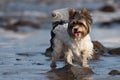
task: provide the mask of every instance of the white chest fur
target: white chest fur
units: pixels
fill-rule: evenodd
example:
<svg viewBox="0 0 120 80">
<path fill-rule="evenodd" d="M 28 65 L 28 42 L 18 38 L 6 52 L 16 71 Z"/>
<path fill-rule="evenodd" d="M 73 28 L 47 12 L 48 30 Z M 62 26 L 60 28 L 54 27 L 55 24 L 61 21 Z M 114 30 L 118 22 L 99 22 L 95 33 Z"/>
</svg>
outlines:
<svg viewBox="0 0 120 80">
<path fill-rule="evenodd" d="M 52 31 L 56 34 L 56 38 L 60 39 L 66 46 L 72 49 L 77 49 L 78 47 L 78 50 L 82 51 L 88 49 L 92 49 L 93 48 L 93 44 L 92 44 L 89 34 L 83 38 L 79 40 L 75 39 L 72 39 L 69 35 L 67 31 L 68 25 L 68 23 L 67 23 L 63 25 L 59 25 Z"/>
</svg>

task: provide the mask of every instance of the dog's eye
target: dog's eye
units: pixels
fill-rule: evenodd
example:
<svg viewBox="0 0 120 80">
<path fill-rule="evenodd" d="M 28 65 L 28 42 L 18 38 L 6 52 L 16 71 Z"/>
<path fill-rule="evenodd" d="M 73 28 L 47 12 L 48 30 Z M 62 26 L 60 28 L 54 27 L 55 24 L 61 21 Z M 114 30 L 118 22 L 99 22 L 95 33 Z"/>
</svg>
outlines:
<svg viewBox="0 0 120 80">
<path fill-rule="evenodd" d="M 83 25 L 83 23 L 79 22 L 78 21 L 79 25 Z"/>
</svg>

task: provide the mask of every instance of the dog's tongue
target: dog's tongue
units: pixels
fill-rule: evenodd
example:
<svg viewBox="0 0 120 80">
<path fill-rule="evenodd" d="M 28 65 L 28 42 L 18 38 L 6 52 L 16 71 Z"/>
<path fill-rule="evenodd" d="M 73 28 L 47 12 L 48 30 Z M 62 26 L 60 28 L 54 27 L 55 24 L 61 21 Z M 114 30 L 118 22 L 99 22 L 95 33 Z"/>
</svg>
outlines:
<svg viewBox="0 0 120 80">
<path fill-rule="evenodd" d="M 75 37 L 80 37 L 82 35 L 79 33 L 74 33 Z"/>
</svg>

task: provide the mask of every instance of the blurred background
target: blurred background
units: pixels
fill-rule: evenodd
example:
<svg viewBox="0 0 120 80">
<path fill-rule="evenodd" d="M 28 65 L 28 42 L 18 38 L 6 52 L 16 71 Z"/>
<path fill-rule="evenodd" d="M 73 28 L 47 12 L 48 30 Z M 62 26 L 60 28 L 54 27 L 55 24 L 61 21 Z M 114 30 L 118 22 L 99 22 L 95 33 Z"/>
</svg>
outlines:
<svg viewBox="0 0 120 80">
<path fill-rule="evenodd" d="M 63 1 L 57 0 L 0 0 L 0 30 L 2 29 L 15 32 L 30 32 L 34 32 L 34 30 L 47 29 L 51 29 L 51 18 L 50 20 L 51 15 L 51 11 L 56 9 L 65 8 L 67 7 L 68 8 L 72 7 L 80 9 L 84 7 L 85 7 L 90 11 L 93 18 L 93 28 L 97 28 L 97 30 L 93 30 L 92 33 L 93 39 L 99 40 L 105 44 L 106 46 L 106 42 L 110 42 L 114 44 L 113 42 L 120 42 L 119 35 L 118 37 L 119 31 L 118 32 L 116 31 L 120 29 L 117 29 L 120 24 L 120 1 L 118 0 L 73 0 L 61 0 Z M 105 37 L 112 38 L 108 40 L 103 40 L 104 37 L 107 38 Z M 106 33 L 103 35 L 101 34 L 103 34 L 102 30 L 103 31 Z M 109 47 L 114 47 L 112 45 L 110 46 L 108 43 Z M 99 33 L 98 34 L 98 29 L 101 32 Z M 14 33 L 16 34 L 18 33 Z M 102 37 L 100 36 L 104 36 Z M 3 38 L 2 40 L 4 40 Z M 112 39 L 112 41 L 110 40 Z M 119 46 L 118 44 L 117 46 Z M 106 29 L 103 29 L 104 28 Z M 114 30 L 115 29 L 117 30 Z M 111 30 L 113 31 L 110 31 Z M 114 37 L 116 38 L 113 38 Z"/>
<path fill-rule="evenodd" d="M 94 24 L 99 23 L 105 24 L 109 24 L 113 22 L 115 22 L 119 23 L 119 17 L 120 19 L 119 12 L 120 14 L 119 8 L 120 10 L 120 4 L 119 6 L 120 1 L 118 0 L 73 0 L 61 0 L 63 1 L 55 0 L 0 0 L 0 27 L 7 27 L 7 29 L 10 29 L 12 27 L 8 27 L 8 25 L 17 24 L 17 22 L 19 23 L 18 25 L 21 23 L 25 23 L 27 24 L 34 25 L 34 28 L 39 28 L 40 26 L 46 28 L 44 27 L 48 27 L 48 25 L 42 26 L 45 22 L 46 25 L 50 20 L 49 21 L 50 13 L 51 11 L 57 9 L 69 7 L 72 7 L 80 9 L 84 7 L 86 7 L 90 12 L 91 10 L 92 17 L 93 15 Z"/>
<path fill-rule="evenodd" d="M 111 48 L 113 48 L 120 47 L 120 0 L 0 0 L 0 70 L 0 80 L 40 80 L 37 78 L 43 78 L 43 80 L 48 80 L 44 78 L 46 77 L 45 76 L 35 75 L 37 74 L 44 73 L 44 72 L 49 70 L 49 62 L 48 62 L 46 57 L 42 55 L 41 57 L 40 53 L 44 53 L 46 48 L 50 47 L 50 41 L 49 43 L 50 37 L 50 32 L 52 27 L 51 22 L 51 15 L 50 15 L 52 10 L 63 8 L 69 8 L 71 7 L 79 9 L 86 7 L 91 13 L 93 20 L 93 25 L 91 33 L 92 40 L 96 40 L 101 42 L 104 46 Z M 45 65 L 43 64 L 47 64 L 47 66 Z M 38 55 L 40 56 L 35 56 Z M 43 66 L 38 66 L 41 65 Z"/>
</svg>

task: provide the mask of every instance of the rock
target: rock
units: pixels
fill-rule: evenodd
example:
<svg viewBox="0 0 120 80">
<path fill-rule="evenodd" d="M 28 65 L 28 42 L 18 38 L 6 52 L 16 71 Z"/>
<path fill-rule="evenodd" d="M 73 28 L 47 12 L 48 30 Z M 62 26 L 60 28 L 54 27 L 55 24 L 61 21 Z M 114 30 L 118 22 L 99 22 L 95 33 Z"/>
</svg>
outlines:
<svg viewBox="0 0 120 80">
<path fill-rule="evenodd" d="M 108 51 L 108 49 L 102 45 L 99 41 L 92 41 L 94 46 L 94 51 L 93 60 L 95 60 L 99 59 L 100 56 L 104 54 L 104 53 Z"/>
<path fill-rule="evenodd" d="M 79 68 L 76 66 L 67 65 L 65 66 L 64 67 L 49 71 L 47 74 L 50 79 L 51 80 L 57 80 L 55 79 L 64 80 L 81 80 L 79 79 L 84 80 L 90 79 L 88 78 L 93 74 L 95 73 L 89 68 Z"/>
<path fill-rule="evenodd" d="M 114 55 L 120 55 L 120 46 L 119 48 L 115 48 L 108 51 L 109 54 Z"/>
<path fill-rule="evenodd" d="M 101 28 L 105 28 L 103 27 L 109 28 L 113 27 L 112 24 L 120 24 L 120 18 L 118 16 L 118 18 L 107 21 L 105 21 L 98 23 L 98 26 Z"/>
<path fill-rule="evenodd" d="M 112 75 L 120 75 L 120 71 L 116 70 L 112 70 L 107 74 Z"/>
<path fill-rule="evenodd" d="M 45 64 L 39 63 L 32 63 L 32 65 L 43 65 Z"/>
<path fill-rule="evenodd" d="M 102 7 L 98 10 L 105 12 L 115 12 L 116 10 L 114 6 L 110 5 L 106 5 Z"/>
<path fill-rule="evenodd" d="M 114 18 L 113 23 L 120 24 L 120 18 L 116 19 L 115 20 Z"/>
<path fill-rule="evenodd" d="M 37 55 L 35 53 L 27 52 L 23 53 L 16 53 L 16 55 L 28 57 Z"/>
<path fill-rule="evenodd" d="M 39 24 L 33 23 L 34 22 L 24 21 L 18 21 L 13 24 L 9 24 L 3 27 L 5 27 L 5 30 L 9 30 L 18 31 L 18 27 L 32 27 L 34 29 L 39 29 L 40 28 Z"/>
<path fill-rule="evenodd" d="M 8 71 L 4 72 L 3 71 L 2 75 L 9 75 L 18 74 L 18 72 Z"/>
<path fill-rule="evenodd" d="M 22 60 L 17 58 L 16 61 L 20 61 Z"/>
<path fill-rule="evenodd" d="M 105 21 L 100 23 L 99 22 L 99 27 L 102 28 L 106 27 L 107 28 L 111 28 L 113 26 L 111 26 L 113 22 L 111 21 Z"/>
</svg>

